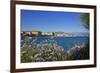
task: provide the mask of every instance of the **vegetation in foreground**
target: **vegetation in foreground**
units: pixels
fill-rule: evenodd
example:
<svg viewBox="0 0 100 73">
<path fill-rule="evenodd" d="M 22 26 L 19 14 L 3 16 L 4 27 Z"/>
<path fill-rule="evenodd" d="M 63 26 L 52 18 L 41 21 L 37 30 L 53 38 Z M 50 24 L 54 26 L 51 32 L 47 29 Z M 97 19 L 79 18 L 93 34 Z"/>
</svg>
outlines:
<svg viewBox="0 0 100 73">
<path fill-rule="evenodd" d="M 30 38 L 24 38 L 26 39 L 22 41 L 23 43 L 21 46 L 21 61 L 22 63 L 33 62 L 39 62 L 54 61 L 60 61 L 75 60 L 82 60 L 89 59 L 89 47 L 88 45 L 90 44 L 76 45 L 68 50 L 66 52 L 63 47 L 59 46 L 56 41 L 52 40 L 46 41 L 47 42 L 43 42 L 39 44 L 37 44 L 35 43 L 36 39 L 35 39 L 30 42 L 29 39 Z"/>
</svg>

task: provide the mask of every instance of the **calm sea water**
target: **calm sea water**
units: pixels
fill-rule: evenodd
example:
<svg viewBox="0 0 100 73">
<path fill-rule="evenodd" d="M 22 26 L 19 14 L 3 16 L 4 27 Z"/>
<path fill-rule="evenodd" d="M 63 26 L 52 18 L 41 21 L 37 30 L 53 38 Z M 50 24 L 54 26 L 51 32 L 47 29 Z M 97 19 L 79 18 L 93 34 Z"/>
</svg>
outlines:
<svg viewBox="0 0 100 73">
<path fill-rule="evenodd" d="M 56 37 L 52 38 L 48 37 L 28 37 L 30 38 L 29 41 L 32 42 L 35 40 L 34 44 L 35 43 L 39 44 L 42 43 L 48 43 L 50 41 L 56 41 L 57 45 L 58 45 L 64 48 L 64 49 L 68 49 L 71 48 L 77 44 L 77 45 L 81 45 L 88 42 L 89 37 Z M 24 40 L 24 38 L 21 39 Z M 22 45 L 22 42 L 21 43 Z"/>
<path fill-rule="evenodd" d="M 77 45 L 81 45 L 88 42 L 88 37 L 66 37 L 60 38 L 61 37 L 57 38 L 54 38 L 54 40 L 55 40 L 59 43 L 57 44 L 63 46 L 64 49 L 68 49 L 71 48 L 77 44 Z"/>
</svg>

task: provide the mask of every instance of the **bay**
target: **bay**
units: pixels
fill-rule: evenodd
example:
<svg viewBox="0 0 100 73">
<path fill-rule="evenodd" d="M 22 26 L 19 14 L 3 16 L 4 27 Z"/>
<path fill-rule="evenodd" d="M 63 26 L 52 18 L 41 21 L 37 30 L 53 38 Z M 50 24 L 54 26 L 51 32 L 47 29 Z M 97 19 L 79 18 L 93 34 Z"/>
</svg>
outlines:
<svg viewBox="0 0 100 73">
<path fill-rule="evenodd" d="M 43 36 L 39 36 L 37 37 L 27 37 L 29 42 L 32 43 L 30 42 L 37 44 L 42 44 L 40 43 L 44 44 L 42 43 L 46 44 L 47 42 L 47 45 L 50 41 L 54 41 L 54 42 L 58 44 L 56 45 L 58 45 L 65 49 L 66 50 L 71 48 L 75 46 L 76 45 L 80 45 L 84 44 L 88 42 L 89 37 L 86 36 L 82 37 L 52 37 L 54 38 L 50 37 L 46 37 L 48 36 L 42 37 Z M 25 40 L 25 36 L 24 38 L 22 37 L 21 37 L 21 40 Z M 23 44 L 23 42 L 20 43 Z"/>
</svg>

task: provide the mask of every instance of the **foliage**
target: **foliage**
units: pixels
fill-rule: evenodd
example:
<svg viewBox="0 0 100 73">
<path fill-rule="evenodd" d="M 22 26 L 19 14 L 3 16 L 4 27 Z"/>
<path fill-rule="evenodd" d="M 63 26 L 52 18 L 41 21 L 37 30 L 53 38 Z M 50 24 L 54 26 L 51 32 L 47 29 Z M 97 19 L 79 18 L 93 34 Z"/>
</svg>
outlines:
<svg viewBox="0 0 100 73">
<path fill-rule="evenodd" d="M 89 29 L 89 14 L 87 13 L 82 13 L 84 14 L 80 14 L 80 18 L 83 23 L 84 27 L 87 29 Z"/>
<path fill-rule="evenodd" d="M 46 43 L 36 44 L 35 43 L 36 38 L 35 40 L 34 38 L 34 40 L 30 42 L 28 38 L 27 38 L 23 41 L 24 43 L 21 47 L 21 61 L 22 63 L 31 62 L 38 62 L 53 61 L 58 61 L 73 60 L 78 60 L 85 59 L 89 59 L 89 44 L 82 45 L 78 45 L 74 46 L 68 50 L 66 50 L 68 51 L 64 50 L 64 48 L 58 45 L 57 46 L 57 42 L 53 40 L 47 41 Z"/>
<path fill-rule="evenodd" d="M 79 49 L 77 48 L 73 50 L 70 50 L 70 55 L 68 56 L 68 60 L 82 60 L 89 59 L 89 47 L 88 49 L 89 45 L 87 43 L 85 46 Z"/>
</svg>

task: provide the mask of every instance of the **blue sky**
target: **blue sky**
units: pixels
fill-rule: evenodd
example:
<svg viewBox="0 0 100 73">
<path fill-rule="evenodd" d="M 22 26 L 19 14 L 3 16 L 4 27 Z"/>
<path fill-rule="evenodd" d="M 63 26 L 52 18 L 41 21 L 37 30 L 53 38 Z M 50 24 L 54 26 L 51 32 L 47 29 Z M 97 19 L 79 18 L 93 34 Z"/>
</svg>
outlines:
<svg viewBox="0 0 100 73">
<path fill-rule="evenodd" d="M 80 20 L 80 13 L 72 12 L 63 12 L 49 11 L 41 11 L 27 10 L 21 10 L 21 31 L 35 31 L 50 32 L 72 32 L 70 33 L 75 32 L 84 32 L 86 31 Z"/>
</svg>

